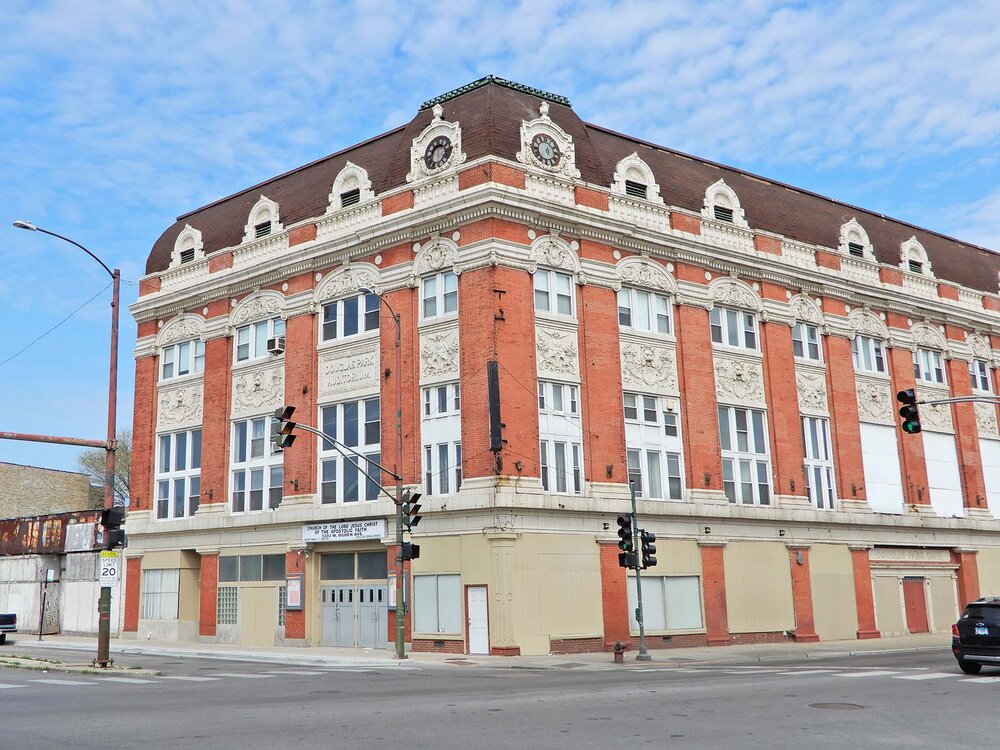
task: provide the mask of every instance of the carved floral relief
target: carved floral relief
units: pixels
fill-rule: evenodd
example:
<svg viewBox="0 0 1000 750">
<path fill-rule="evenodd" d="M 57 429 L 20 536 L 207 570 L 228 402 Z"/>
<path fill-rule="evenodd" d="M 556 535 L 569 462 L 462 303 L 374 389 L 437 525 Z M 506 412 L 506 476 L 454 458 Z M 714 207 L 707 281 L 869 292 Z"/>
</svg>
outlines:
<svg viewBox="0 0 1000 750">
<path fill-rule="evenodd" d="M 675 353 L 672 348 L 639 343 L 623 342 L 621 346 L 622 380 L 624 387 L 642 390 L 650 390 L 675 395 L 679 394 Z"/>
</svg>

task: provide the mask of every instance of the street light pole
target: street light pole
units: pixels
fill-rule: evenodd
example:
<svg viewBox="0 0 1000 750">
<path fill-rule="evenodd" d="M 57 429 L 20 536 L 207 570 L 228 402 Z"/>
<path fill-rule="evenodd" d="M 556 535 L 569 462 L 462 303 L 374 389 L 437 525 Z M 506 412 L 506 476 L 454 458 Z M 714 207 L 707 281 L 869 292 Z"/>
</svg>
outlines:
<svg viewBox="0 0 1000 750">
<path fill-rule="evenodd" d="M 396 484 L 395 513 L 397 557 L 395 631 L 395 649 L 397 659 L 405 659 L 404 622 L 406 607 L 404 599 L 405 594 L 403 556 L 403 482 L 402 478 L 403 458 L 402 419 L 401 414 L 402 398 L 401 339 L 401 319 L 385 298 L 370 287 L 361 287 L 359 291 L 366 294 L 374 294 L 388 310 L 393 320 L 395 327 L 395 388 L 396 410 L 395 417 L 397 460 L 393 470 L 397 477 Z"/>
<path fill-rule="evenodd" d="M 92 252 L 72 239 L 39 227 L 27 221 L 15 221 L 14 226 L 21 229 L 40 232 L 55 237 L 75 246 L 83 251 L 98 263 L 111 276 L 113 284 L 108 403 L 107 434 L 105 448 L 106 452 L 103 507 L 110 510 L 115 504 L 114 491 L 116 459 L 116 425 L 117 379 L 120 269 L 112 270 Z M 111 586 L 102 586 L 98 603 L 98 653 L 93 665 L 107 669 L 113 663 L 110 657 L 110 632 Z"/>
</svg>

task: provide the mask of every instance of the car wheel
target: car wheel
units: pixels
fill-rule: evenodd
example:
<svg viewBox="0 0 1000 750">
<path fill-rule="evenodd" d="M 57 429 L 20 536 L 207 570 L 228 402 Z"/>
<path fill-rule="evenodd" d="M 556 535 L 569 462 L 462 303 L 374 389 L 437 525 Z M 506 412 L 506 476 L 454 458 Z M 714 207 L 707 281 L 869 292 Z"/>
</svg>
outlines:
<svg viewBox="0 0 1000 750">
<path fill-rule="evenodd" d="M 958 664 L 961 670 L 966 674 L 976 674 L 980 673 L 982 666 L 981 664 L 967 661 L 959 660 Z"/>
<path fill-rule="evenodd" d="M 6 638 L 7 634 L 5 633 L 0 633 L 0 645 L 4 644 L 6 642 Z"/>
</svg>

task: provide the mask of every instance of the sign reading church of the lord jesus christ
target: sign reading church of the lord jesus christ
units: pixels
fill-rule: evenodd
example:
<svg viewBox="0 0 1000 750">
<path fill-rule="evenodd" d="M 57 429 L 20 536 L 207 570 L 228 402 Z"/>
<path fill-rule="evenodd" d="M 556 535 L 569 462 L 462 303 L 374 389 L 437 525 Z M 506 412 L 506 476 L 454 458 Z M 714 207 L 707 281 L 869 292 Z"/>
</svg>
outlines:
<svg viewBox="0 0 1000 750">
<path fill-rule="evenodd" d="M 347 541 L 369 539 L 381 539 L 386 535 L 387 523 L 385 519 L 364 520 L 303 525 L 302 538 L 303 542 L 326 542 Z"/>
</svg>

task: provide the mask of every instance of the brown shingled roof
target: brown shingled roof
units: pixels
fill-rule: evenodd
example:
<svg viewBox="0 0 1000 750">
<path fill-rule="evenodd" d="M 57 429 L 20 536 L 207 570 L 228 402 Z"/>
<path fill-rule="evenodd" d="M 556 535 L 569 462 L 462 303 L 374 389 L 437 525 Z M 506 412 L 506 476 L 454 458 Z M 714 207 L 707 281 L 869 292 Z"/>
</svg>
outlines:
<svg viewBox="0 0 1000 750">
<path fill-rule="evenodd" d="M 520 122 L 535 119 L 543 97 L 549 101 L 549 117 L 573 138 L 577 165 L 583 180 L 598 185 L 611 185 L 615 164 L 635 150 L 654 172 L 664 203 L 700 212 L 706 188 L 721 178 L 737 193 L 750 226 L 810 244 L 836 248 L 841 225 L 854 216 L 867 232 L 879 261 L 897 266 L 901 243 L 914 236 L 924 245 L 936 276 L 982 291 L 997 292 L 1000 255 L 887 217 L 734 169 L 672 151 L 582 121 L 569 106 L 492 79 L 442 102 L 444 120 L 462 124 L 462 146 L 470 161 L 490 154 L 513 161 L 520 146 Z M 411 142 L 432 121 L 431 109 L 421 109 L 409 124 L 182 216 L 155 243 L 147 262 L 147 274 L 167 269 L 176 238 L 186 223 L 202 231 L 205 253 L 240 244 L 249 212 L 262 194 L 279 203 L 281 220 L 286 226 L 324 213 L 334 179 L 349 159 L 367 170 L 376 194 L 405 185 Z"/>
</svg>

